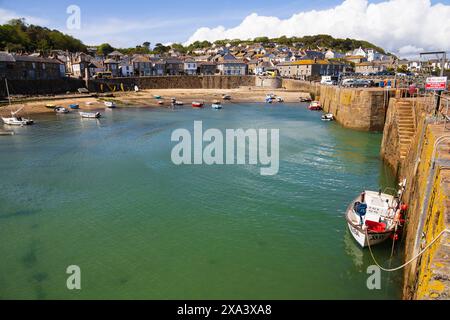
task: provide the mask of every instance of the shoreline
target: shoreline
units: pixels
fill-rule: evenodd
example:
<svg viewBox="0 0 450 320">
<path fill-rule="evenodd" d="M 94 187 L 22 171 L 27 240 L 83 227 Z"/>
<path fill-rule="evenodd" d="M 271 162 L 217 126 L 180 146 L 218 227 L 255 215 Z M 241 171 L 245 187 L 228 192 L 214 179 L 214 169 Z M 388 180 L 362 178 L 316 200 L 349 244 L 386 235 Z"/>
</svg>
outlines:
<svg viewBox="0 0 450 320">
<path fill-rule="evenodd" d="M 272 93 L 283 98 L 285 103 L 300 103 L 300 97 L 309 97 L 309 93 L 294 91 L 290 91 L 283 89 L 255 89 L 250 87 L 235 89 L 156 89 L 142 90 L 138 92 L 116 92 L 113 97 L 98 97 L 83 95 L 65 95 L 50 97 L 30 97 L 30 101 L 18 102 L 13 101 L 11 106 L 5 105 L 0 107 L 0 114 L 4 116 L 17 109 L 24 106 L 20 113 L 29 115 L 36 114 L 54 113 L 53 109 L 46 108 L 47 103 L 57 106 L 62 106 L 68 108 L 70 104 L 79 104 L 81 110 L 97 110 L 105 107 L 103 102 L 106 100 L 114 101 L 119 107 L 131 107 L 138 108 L 151 107 L 166 108 L 170 107 L 170 100 L 172 97 L 189 105 L 194 101 L 200 101 L 210 105 L 214 100 L 218 100 L 222 101 L 222 95 L 227 94 L 231 95 L 232 99 L 229 103 L 256 103 L 260 102 L 264 103 L 265 97 L 268 93 Z M 158 100 L 153 97 L 156 95 L 160 95 L 164 101 L 164 105 L 159 105 Z"/>
</svg>

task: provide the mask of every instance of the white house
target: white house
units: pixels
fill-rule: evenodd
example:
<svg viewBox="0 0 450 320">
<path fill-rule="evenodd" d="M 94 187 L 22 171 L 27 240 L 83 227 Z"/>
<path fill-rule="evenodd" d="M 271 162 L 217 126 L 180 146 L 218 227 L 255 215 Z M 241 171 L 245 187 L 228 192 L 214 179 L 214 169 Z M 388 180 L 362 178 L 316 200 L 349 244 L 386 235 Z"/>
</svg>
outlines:
<svg viewBox="0 0 450 320">
<path fill-rule="evenodd" d="M 197 62 L 193 59 L 186 59 L 184 62 L 183 68 L 184 74 L 189 75 L 196 75 L 197 73 Z"/>
<path fill-rule="evenodd" d="M 344 56 L 344 54 L 334 51 L 330 49 L 326 51 L 325 55 L 325 59 L 332 59 L 343 58 Z"/>
<path fill-rule="evenodd" d="M 124 61 L 119 64 L 120 73 L 122 77 L 130 77 L 134 75 L 134 72 L 133 63 Z"/>
</svg>

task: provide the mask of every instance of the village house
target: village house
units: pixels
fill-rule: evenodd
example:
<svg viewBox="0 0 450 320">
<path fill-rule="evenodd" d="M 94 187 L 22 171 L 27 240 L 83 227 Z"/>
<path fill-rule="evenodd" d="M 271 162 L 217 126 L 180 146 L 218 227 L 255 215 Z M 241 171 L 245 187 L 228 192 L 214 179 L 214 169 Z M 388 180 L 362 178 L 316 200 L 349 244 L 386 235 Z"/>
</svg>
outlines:
<svg viewBox="0 0 450 320">
<path fill-rule="evenodd" d="M 345 57 L 345 55 L 336 51 L 330 49 L 326 51 L 325 54 L 324 58 L 327 59 L 340 59 Z"/>
<path fill-rule="evenodd" d="M 198 64 L 197 62 L 198 69 L 198 73 L 201 75 L 215 75 L 217 71 L 217 66 L 215 62 L 199 62 Z"/>
<path fill-rule="evenodd" d="M 218 68 L 220 74 L 223 75 L 246 75 L 247 73 L 247 65 L 245 61 L 236 59 L 233 55 L 229 54 L 226 54 L 222 57 L 221 57 L 217 63 L 217 70 Z"/>
<path fill-rule="evenodd" d="M 113 77 L 118 77 L 119 75 L 119 62 L 113 59 L 106 59 L 104 62 L 105 70 L 109 72 L 110 72 Z"/>
<path fill-rule="evenodd" d="M 386 71 L 387 68 L 385 64 L 374 62 L 361 62 L 363 63 L 359 63 L 355 64 L 355 72 L 361 74 L 365 75 L 374 74 L 379 72 Z"/>
<path fill-rule="evenodd" d="M 134 72 L 133 63 L 129 61 L 125 60 L 122 60 L 119 64 L 119 72 L 122 77 L 130 77 L 134 76 Z"/>
<path fill-rule="evenodd" d="M 351 62 L 357 64 L 368 61 L 367 60 L 367 58 L 365 56 L 361 55 L 352 55 L 348 56 L 344 56 L 346 57 L 344 59 L 349 62 Z"/>
<path fill-rule="evenodd" d="M 132 63 L 133 69 L 135 76 L 151 76 L 152 74 L 152 65 L 151 61 L 149 57 L 145 55 L 135 55 L 133 59 L 132 58 Z"/>
<path fill-rule="evenodd" d="M 184 62 L 178 59 L 174 58 L 170 58 L 165 60 L 166 67 L 165 70 L 167 75 L 179 75 L 183 74 L 184 70 Z"/>
<path fill-rule="evenodd" d="M 4 52 L 0 52 L 0 77 L 3 77 L 14 80 L 42 80 L 59 79 L 65 77 L 65 65 L 60 61 L 56 59 L 47 58 L 35 56 L 15 55 Z"/>
<path fill-rule="evenodd" d="M 165 72 L 165 70 L 166 64 L 164 60 L 160 59 L 153 59 L 152 62 L 153 60 L 152 68 L 153 66 L 152 75 L 157 76 L 163 76 Z"/>
<path fill-rule="evenodd" d="M 194 59 L 190 58 L 186 58 L 183 65 L 183 70 L 184 74 L 189 75 L 196 75 L 197 73 L 197 63 Z"/>
<path fill-rule="evenodd" d="M 304 80 L 308 80 L 317 79 L 321 76 L 339 76 L 339 74 L 345 71 L 346 64 L 337 61 L 319 60 L 299 60 L 299 61 L 283 63 L 277 65 L 278 73 L 283 77 L 300 79 Z"/>
<path fill-rule="evenodd" d="M 90 63 L 93 58 L 91 56 L 84 53 L 77 53 L 76 55 L 71 57 L 69 65 L 69 72 L 73 77 L 80 78 L 84 78 L 86 73 L 86 69 L 87 69 Z"/>
</svg>

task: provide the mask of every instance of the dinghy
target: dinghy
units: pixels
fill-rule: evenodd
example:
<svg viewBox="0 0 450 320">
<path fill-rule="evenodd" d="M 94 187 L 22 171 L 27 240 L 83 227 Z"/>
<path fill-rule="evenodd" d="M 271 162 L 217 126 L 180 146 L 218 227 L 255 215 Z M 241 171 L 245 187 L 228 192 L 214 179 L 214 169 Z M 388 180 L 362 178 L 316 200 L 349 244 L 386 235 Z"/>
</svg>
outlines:
<svg viewBox="0 0 450 320">
<path fill-rule="evenodd" d="M 348 206 L 346 213 L 346 219 L 348 227 L 353 237 L 359 244 L 362 247 L 372 246 L 381 243 L 385 241 L 394 235 L 398 221 L 397 215 L 400 204 L 398 198 L 385 193 L 370 191 L 365 191 Z"/>
<path fill-rule="evenodd" d="M 218 101 L 214 101 L 212 105 L 211 104 L 212 109 L 216 109 L 217 110 L 222 109 L 222 104 Z"/>
<path fill-rule="evenodd" d="M 334 115 L 330 113 L 329 113 L 322 115 L 321 120 L 324 121 L 333 121 L 334 119 Z"/>
<path fill-rule="evenodd" d="M 79 109 L 79 105 L 77 104 L 70 104 L 69 107 L 71 109 Z"/>
<path fill-rule="evenodd" d="M 200 102 L 194 102 L 196 101 L 192 102 L 192 107 L 195 108 L 202 108 L 204 105 L 204 103 Z"/>
<path fill-rule="evenodd" d="M 54 110 L 57 114 L 58 113 L 62 114 L 69 113 L 69 110 L 61 106 L 56 107 Z"/>
<path fill-rule="evenodd" d="M 100 112 L 79 112 L 79 113 L 82 118 L 86 118 L 95 119 L 102 117 L 101 116 Z"/>
<path fill-rule="evenodd" d="M 322 107 L 320 102 L 318 101 L 312 101 L 309 106 L 308 109 L 314 111 L 318 111 L 322 110 Z"/>
<path fill-rule="evenodd" d="M 105 101 L 104 104 L 107 108 L 116 108 L 116 104 L 114 102 L 110 101 Z"/>
</svg>

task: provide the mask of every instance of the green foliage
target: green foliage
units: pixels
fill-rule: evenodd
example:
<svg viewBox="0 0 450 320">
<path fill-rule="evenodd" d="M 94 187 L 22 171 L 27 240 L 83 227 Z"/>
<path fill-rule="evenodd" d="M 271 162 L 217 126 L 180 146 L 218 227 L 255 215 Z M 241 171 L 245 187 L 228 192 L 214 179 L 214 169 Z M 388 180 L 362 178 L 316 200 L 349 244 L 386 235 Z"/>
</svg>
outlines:
<svg viewBox="0 0 450 320">
<path fill-rule="evenodd" d="M 79 40 L 58 31 L 34 25 L 27 24 L 24 19 L 14 19 L 3 25 L 0 25 L 0 50 L 8 50 L 13 52 L 22 51 L 32 52 L 38 50 L 42 51 L 57 50 L 67 50 L 73 52 L 86 52 L 86 46 Z"/>
<path fill-rule="evenodd" d="M 99 45 L 97 49 L 97 54 L 101 55 L 106 56 L 115 50 L 110 44 L 106 43 Z"/>
<path fill-rule="evenodd" d="M 161 55 L 168 52 L 170 50 L 170 46 L 164 46 L 163 44 L 159 43 L 157 43 L 154 48 L 153 51 L 153 53 Z"/>
</svg>

